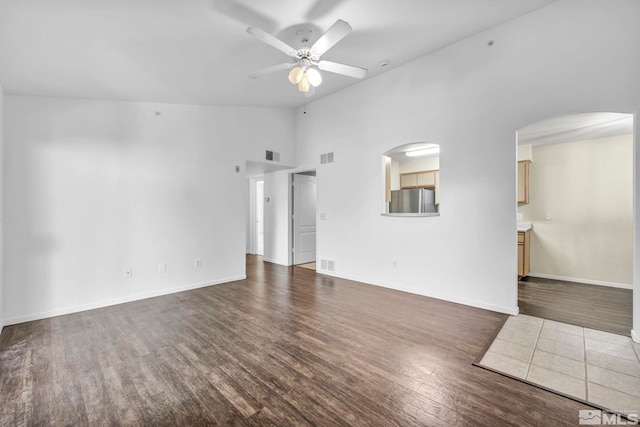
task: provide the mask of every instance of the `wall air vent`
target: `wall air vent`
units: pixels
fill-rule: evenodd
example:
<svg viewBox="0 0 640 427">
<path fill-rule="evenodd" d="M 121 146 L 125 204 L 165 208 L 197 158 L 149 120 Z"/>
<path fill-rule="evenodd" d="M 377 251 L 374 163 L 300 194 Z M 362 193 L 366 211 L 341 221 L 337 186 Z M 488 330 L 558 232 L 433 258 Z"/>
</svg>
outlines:
<svg viewBox="0 0 640 427">
<path fill-rule="evenodd" d="M 334 272 L 335 270 L 335 261 L 331 260 L 321 259 L 321 270 L 330 271 Z"/>
<path fill-rule="evenodd" d="M 281 153 L 268 150 L 266 150 L 266 154 L 265 156 L 266 160 L 279 162 L 280 160 L 280 154 Z"/>
<path fill-rule="evenodd" d="M 332 163 L 334 162 L 334 152 L 330 152 L 330 153 L 321 154 L 320 159 L 321 164 Z"/>
</svg>

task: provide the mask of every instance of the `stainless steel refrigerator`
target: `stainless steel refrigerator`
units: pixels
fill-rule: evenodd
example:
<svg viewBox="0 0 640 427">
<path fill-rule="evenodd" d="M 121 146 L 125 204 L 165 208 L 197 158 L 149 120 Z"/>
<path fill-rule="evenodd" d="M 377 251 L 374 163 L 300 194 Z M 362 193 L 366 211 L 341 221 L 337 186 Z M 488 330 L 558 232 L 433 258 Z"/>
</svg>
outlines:
<svg viewBox="0 0 640 427">
<path fill-rule="evenodd" d="M 437 207 L 435 203 L 435 192 L 433 189 L 423 188 L 417 189 L 404 189 L 391 191 L 391 199 L 389 213 L 437 213 Z"/>
</svg>

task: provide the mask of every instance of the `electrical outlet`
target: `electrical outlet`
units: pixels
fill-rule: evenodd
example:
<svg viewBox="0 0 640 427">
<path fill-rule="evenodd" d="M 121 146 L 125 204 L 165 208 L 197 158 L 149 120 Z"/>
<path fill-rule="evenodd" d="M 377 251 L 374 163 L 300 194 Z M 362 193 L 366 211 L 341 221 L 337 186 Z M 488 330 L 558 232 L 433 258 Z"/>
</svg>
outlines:
<svg viewBox="0 0 640 427">
<path fill-rule="evenodd" d="M 392 263 L 392 264 L 394 271 L 397 271 L 398 269 L 398 261 L 394 260 Z"/>
<path fill-rule="evenodd" d="M 203 263 L 202 259 L 196 259 L 195 262 L 195 267 L 198 268 L 202 268 L 203 264 Z"/>
<path fill-rule="evenodd" d="M 130 268 L 128 268 L 124 270 L 124 278 L 131 278 L 132 276 L 132 269 Z"/>
<path fill-rule="evenodd" d="M 166 273 L 167 271 L 167 264 L 165 263 L 160 263 L 158 269 L 159 273 Z"/>
<path fill-rule="evenodd" d="M 518 212 L 517 215 L 517 220 L 522 220 L 523 218 L 523 214 Z"/>
<path fill-rule="evenodd" d="M 545 213 L 545 220 L 550 220 L 552 219 L 552 215 L 549 213 Z"/>
</svg>

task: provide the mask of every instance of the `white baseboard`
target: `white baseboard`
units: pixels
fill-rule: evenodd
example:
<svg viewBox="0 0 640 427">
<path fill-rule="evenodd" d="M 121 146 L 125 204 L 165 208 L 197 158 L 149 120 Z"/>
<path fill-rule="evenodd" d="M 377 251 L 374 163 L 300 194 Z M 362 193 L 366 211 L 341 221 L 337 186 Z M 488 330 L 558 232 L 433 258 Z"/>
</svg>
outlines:
<svg viewBox="0 0 640 427">
<path fill-rule="evenodd" d="M 612 282 L 608 282 L 588 279 L 577 278 L 544 274 L 542 273 L 529 273 L 528 276 L 554 280 L 558 280 L 579 283 L 610 287 L 626 289 L 632 289 L 632 285 Z"/>
<path fill-rule="evenodd" d="M 636 330 L 631 330 L 631 337 L 634 342 L 640 344 L 640 334 L 635 331 Z"/>
<path fill-rule="evenodd" d="M 453 296 L 446 294 L 430 292 L 426 292 L 413 288 L 405 287 L 387 283 L 377 282 L 373 282 L 368 279 L 358 277 L 339 274 L 325 270 L 317 270 L 318 273 L 348 280 L 356 281 L 365 284 L 396 290 L 413 294 L 437 299 L 487 310 L 512 315 L 518 315 L 519 311 L 518 306 L 512 307 L 504 307 Z"/>
<path fill-rule="evenodd" d="M 204 282 L 180 286 L 131 296 L 93 303 L 36 313 L 12 318 L 8 319 L 4 319 L 4 325 L 6 326 L 68 314 L 100 308 L 125 303 L 151 298 L 209 286 L 246 279 L 246 275 L 240 275 Z"/>
</svg>

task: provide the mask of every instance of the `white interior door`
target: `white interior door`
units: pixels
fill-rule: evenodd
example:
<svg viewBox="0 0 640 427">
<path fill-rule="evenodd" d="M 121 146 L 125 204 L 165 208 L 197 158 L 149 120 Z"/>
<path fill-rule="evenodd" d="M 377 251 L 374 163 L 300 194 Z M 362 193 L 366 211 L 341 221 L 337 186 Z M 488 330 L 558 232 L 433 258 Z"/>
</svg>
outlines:
<svg viewBox="0 0 640 427">
<path fill-rule="evenodd" d="M 316 261 L 316 205 L 317 181 L 315 176 L 299 174 L 293 174 L 293 250 L 294 258 L 293 263 L 297 265 Z"/>
<path fill-rule="evenodd" d="M 258 255 L 264 255 L 264 181 L 256 181 L 255 202 L 255 216 L 256 220 L 255 229 L 255 246 L 255 253 Z"/>
</svg>

